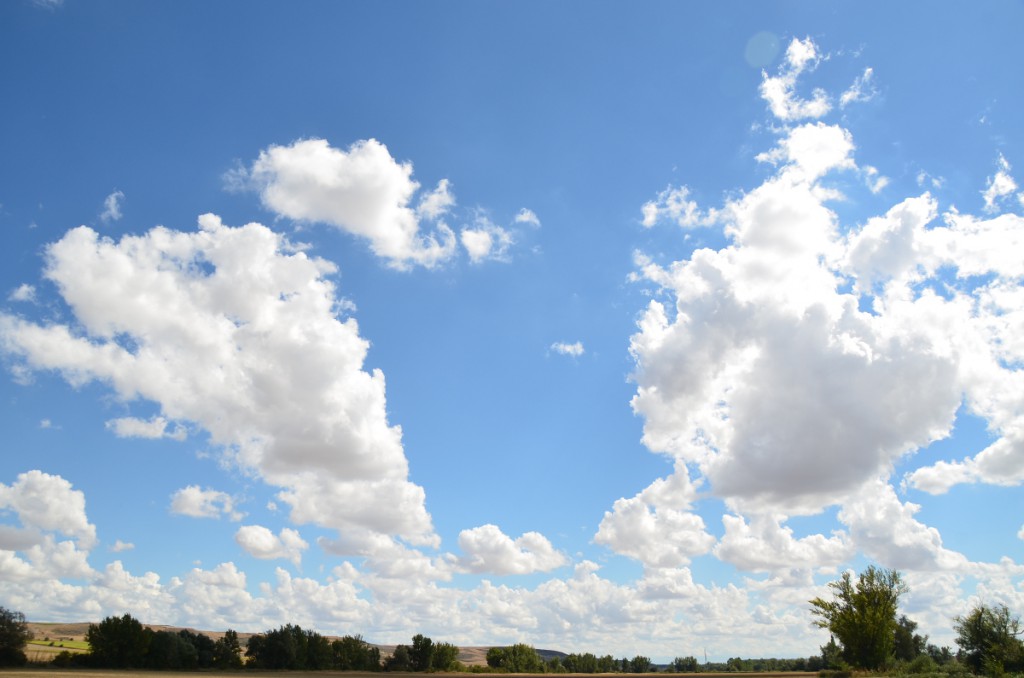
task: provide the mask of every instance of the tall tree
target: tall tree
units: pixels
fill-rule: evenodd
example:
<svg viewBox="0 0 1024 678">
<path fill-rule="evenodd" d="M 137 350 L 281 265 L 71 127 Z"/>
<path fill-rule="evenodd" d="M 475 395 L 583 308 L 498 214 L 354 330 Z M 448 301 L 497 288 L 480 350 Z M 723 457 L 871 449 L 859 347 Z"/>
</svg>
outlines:
<svg viewBox="0 0 1024 678">
<path fill-rule="evenodd" d="M 126 613 L 121 617 L 111 616 L 104 619 L 98 624 L 90 624 L 85 639 L 90 644 L 92 661 L 96 666 L 111 668 L 140 668 L 144 666 L 148 646 L 153 634 L 146 631 L 139 621 Z"/>
<path fill-rule="evenodd" d="M 434 645 L 432 639 L 421 634 L 417 634 L 412 639 L 412 643 L 409 653 L 410 662 L 414 671 L 429 671 L 432 667 L 432 660 L 434 649 Z"/>
<path fill-rule="evenodd" d="M 957 633 L 957 644 L 963 652 L 967 663 L 975 674 L 1000 675 L 1005 671 L 1016 672 L 1024 670 L 1024 644 L 1018 637 L 1021 633 L 1020 622 L 1018 618 L 1012 616 L 1008 608 L 1004 605 L 993 607 L 982 605 L 974 608 L 967 616 L 955 618 L 954 629 Z"/>
<path fill-rule="evenodd" d="M 0 606 L 0 666 L 22 666 L 28 661 L 23 649 L 32 636 L 23 614 Z"/>
<path fill-rule="evenodd" d="M 844 573 L 840 580 L 829 584 L 834 599 L 827 601 L 819 597 L 810 601 L 812 614 L 820 618 L 815 621 L 818 626 L 829 630 L 842 647 L 841 653 L 844 661 L 857 668 L 876 670 L 889 664 L 894 657 L 897 626 L 898 599 L 907 590 L 899 572 L 869 566 L 854 583 L 849 572 Z"/>
<path fill-rule="evenodd" d="M 926 652 L 928 637 L 914 633 L 919 625 L 905 615 L 901 615 L 897 622 L 894 651 L 896 659 L 904 661 L 911 661 Z"/>
<path fill-rule="evenodd" d="M 214 645 L 212 661 L 214 667 L 222 669 L 230 669 L 241 668 L 242 664 L 240 643 L 237 632 L 232 629 L 228 629 L 223 636 L 216 641 Z"/>
<path fill-rule="evenodd" d="M 450 671 L 455 667 L 458 661 L 459 648 L 451 643 L 443 642 L 433 644 L 433 652 L 431 660 L 430 670 L 435 671 Z"/>
</svg>

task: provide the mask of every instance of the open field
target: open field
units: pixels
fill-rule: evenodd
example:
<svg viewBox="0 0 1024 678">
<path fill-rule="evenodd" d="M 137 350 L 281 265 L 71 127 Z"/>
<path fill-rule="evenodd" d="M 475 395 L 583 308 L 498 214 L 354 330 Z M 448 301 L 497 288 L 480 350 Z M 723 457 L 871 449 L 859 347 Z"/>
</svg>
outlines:
<svg viewBox="0 0 1024 678">
<path fill-rule="evenodd" d="M 151 678 L 191 678 L 212 674 L 201 672 L 140 671 L 88 670 L 84 669 L 70 670 L 36 669 L 35 668 L 0 670 L 0 677 L 43 678 L 57 677 L 70 678 L 80 677 L 99 678 L 130 678 L 136 676 L 145 676 Z M 237 672 L 215 672 L 211 675 L 242 676 L 256 676 L 260 678 L 379 678 L 385 676 L 397 678 L 423 678 L 423 673 L 385 673 L 338 671 L 261 671 L 255 672 L 239 671 Z M 447 674 L 428 674 L 438 676 L 466 677 L 477 675 L 495 678 L 530 678 L 530 676 L 543 676 L 550 678 L 552 674 L 510 674 L 488 673 L 482 674 L 451 673 Z M 795 672 L 776 672 L 771 673 L 743 674 L 760 678 L 807 678 L 817 673 Z M 720 678 L 727 677 L 736 678 L 737 673 L 701 673 L 699 674 L 655 674 L 661 676 L 698 676 L 702 678 Z M 632 674 L 553 674 L 560 677 L 571 678 L 593 678 L 598 675 L 607 675 L 628 676 Z"/>
</svg>

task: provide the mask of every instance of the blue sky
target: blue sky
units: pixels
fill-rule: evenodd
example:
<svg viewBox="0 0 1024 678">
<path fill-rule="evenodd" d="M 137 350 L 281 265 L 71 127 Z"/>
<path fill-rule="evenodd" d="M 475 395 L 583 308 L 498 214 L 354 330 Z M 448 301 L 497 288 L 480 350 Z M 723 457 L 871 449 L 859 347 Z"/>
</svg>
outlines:
<svg viewBox="0 0 1024 678">
<path fill-rule="evenodd" d="M 1019 50 L 1020 2 L 920 7 L 877 3 L 440 3 L 102 2 L 16 0 L 0 6 L 0 230 L 0 341 L 3 454 L 0 458 L 0 602 L 38 621 L 91 620 L 128 611 L 145 622 L 258 631 L 288 622 L 388 644 L 420 633 L 461 645 L 515 643 L 620 656 L 809 656 L 827 639 L 812 626 L 806 603 L 842 572 L 872 563 L 901 569 L 911 587 L 902 607 L 937 644 L 952 644 L 951 619 L 981 601 L 1024 611 L 1024 289 L 1024 245 Z"/>
</svg>

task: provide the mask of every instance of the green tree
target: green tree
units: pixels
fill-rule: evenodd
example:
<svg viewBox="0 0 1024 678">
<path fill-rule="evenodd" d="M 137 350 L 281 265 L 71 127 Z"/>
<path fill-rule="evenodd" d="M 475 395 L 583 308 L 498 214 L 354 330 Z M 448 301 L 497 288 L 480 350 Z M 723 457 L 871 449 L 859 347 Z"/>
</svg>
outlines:
<svg viewBox="0 0 1024 678">
<path fill-rule="evenodd" d="M 140 668 L 144 667 L 149 642 L 153 633 L 147 633 L 140 622 L 127 613 L 121 617 L 109 616 L 97 624 L 90 624 L 85 639 L 90 645 L 93 664 L 99 667 L 114 668 Z"/>
<path fill-rule="evenodd" d="M 223 636 L 214 643 L 212 662 L 214 667 L 221 669 L 235 669 L 242 667 L 241 650 L 240 643 L 237 632 L 229 628 Z"/>
<path fill-rule="evenodd" d="M 450 671 L 455 667 L 458 661 L 459 648 L 451 643 L 442 642 L 434 644 L 430 670 L 435 671 Z"/>
<path fill-rule="evenodd" d="M 673 672 L 682 673 L 688 673 L 697 672 L 699 669 L 699 664 L 697 659 L 691 655 L 687 657 L 676 657 L 672 663 L 671 668 Z"/>
<path fill-rule="evenodd" d="M 532 646 L 520 643 L 507 647 L 491 647 L 487 653 L 487 664 L 493 668 L 498 668 L 505 672 L 512 673 L 539 673 L 543 671 L 544 662 Z"/>
<path fill-rule="evenodd" d="M 149 632 L 149 638 L 145 658 L 145 667 L 160 670 L 192 670 L 198 668 L 198 651 L 186 635 L 164 630 L 154 632 Z"/>
<path fill-rule="evenodd" d="M 898 620 L 895 635 L 895 641 L 894 652 L 896 659 L 908 662 L 925 653 L 928 637 L 914 633 L 919 625 L 905 615 L 901 615 Z"/>
<path fill-rule="evenodd" d="M 649 672 L 652 666 L 651 660 L 647 656 L 636 655 L 629 663 L 629 672 L 634 673 L 645 673 Z"/>
<path fill-rule="evenodd" d="M 25 645 L 32 637 L 24 616 L 21 612 L 13 611 L 0 606 L 0 666 L 22 666 L 28 661 L 23 649 Z"/>
<path fill-rule="evenodd" d="M 363 640 L 360 635 L 347 636 L 334 641 L 331 645 L 334 656 L 333 667 L 338 670 L 365 671 L 377 671 L 381 669 L 379 649 L 370 645 Z"/>
<path fill-rule="evenodd" d="M 383 668 L 387 671 L 410 671 L 411 667 L 410 650 L 408 646 L 399 644 L 395 649 L 391 655 L 386 660 Z"/>
<path fill-rule="evenodd" d="M 834 599 L 827 601 L 819 597 L 810 601 L 812 614 L 819 617 L 814 624 L 829 630 L 842 647 L 841 653 L 844 661 L 857 668 L 876 670 L 888 665 L 894 657 L 897 622 L 898 599 L 907 590 L 899 573 L 894 570 L 883 570 L 870 565 L 858 578 L 855 585 L 849 572 L 844 573 L 840 580 L 829 584 Z"/>
<path fill-rule="evenodd" d="M 409 655 L 411 666 L 413 671 L 426 671 L 431 670 L 434 647 L 432 639 L 421 634 L 417 634 L 412 639 L 412 644 L 409 651 Z"/>
<path fill-rule="evenodd" d="M 1006 671 L 1016 672 L 1024 670 L 1024 644 L 1018 637 L 1021 633 L 1019 618 L 1011 616 L 1009 609 L 1004 605 L 993 607 L 982 605 L 974 608 L 967 616 L 955 618 L 954 629 L 957 633 L 956 643 L 964 654 L 964 660 L 975 674 L 1001 675 Z"/>
<path fill-rule="evenodd" d="M 249 639 L 246 655 L 249 659 L 247 667 L 257 669 L 292 670 L 304 670 L 312 666 L 326 668 L 332 660 L 333 656 L 330 646 L 319 634 L 311 631 L 304 631 L 297 625 L 288 624 L 264 634 L 256 634 Z"/>
<path fill-rule="evenodd" d="M 614 671 L 616 660 L 612 655 L 605 655 L 598 659 L 597 666 L 597 672 L 602 673 L 610 673 Z"/>
</svg>

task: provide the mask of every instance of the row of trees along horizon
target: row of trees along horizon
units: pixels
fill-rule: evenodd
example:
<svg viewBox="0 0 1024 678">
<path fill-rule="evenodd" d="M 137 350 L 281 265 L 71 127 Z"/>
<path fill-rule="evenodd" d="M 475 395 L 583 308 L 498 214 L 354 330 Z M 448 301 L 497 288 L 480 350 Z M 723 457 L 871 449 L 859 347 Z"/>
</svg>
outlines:
<svg viewBox="0 0 1024 678">
<path fill-rule="evenodd" d="M 700 663 L 694 656 L 676 657 L 670 664 L 657 666 L 646 656 L 617 659 L 611 655 L 543 653 L 526 644 L 490 648 L 486 655 L 487 666 L 465 665 L 458 661 L 459 647 L 417 634 L 409 645 L 398 645 L 388 656 L 358 635 L 332 639 L 291 624 L 250 636 L 244 649 L 236 631 L 229 630 L 217 640 L 189 630 L 152 630 L 128 614 L 108 617 L 97 624 L 90 624 L 86 636 L 88 652 L 61 651 L 50 663 L 58 667 L 177 670 L 223 669 L 395 671 L 404 672 L 594 673 L 650 673 L 658 670 L 677 673 L 817 671 L 831 678 L 843 678 L 855 671 L 901 675 L 949 677 L 1024 675 L 1024 651 L 1019 618 L 1012 616 L 1007 606 L 977 605 L 969 614 L 952 619 L 958 651 L 928 643 L 928 637 L 916 634 L 917 623 L 898 613 L 898 600 L 908 590 L 899 572 L 870 566 L 854 580 L 850 572 L 830 584 L 832 599 L 815 598 L 809 602 L 814 624 L 830 631 L 830 641 L 820 648 L 820 655 L 793 659 L 754 659 L 730 658 L 726 662 Z M 23 648 L 33 639 L 23 614 L 0 606 L 0 666 L 20 666 L 29 663 Z"/>
</svg>

